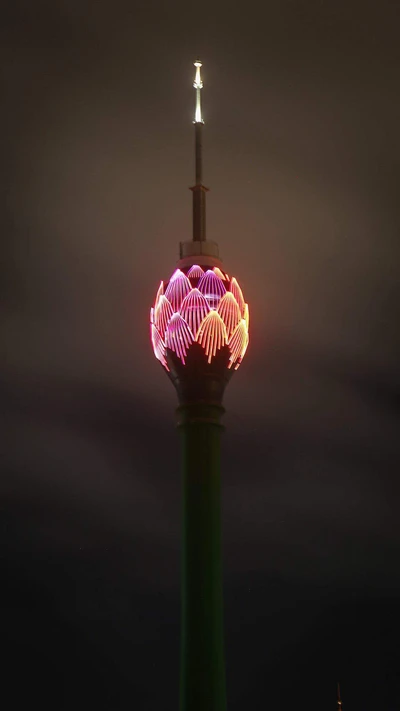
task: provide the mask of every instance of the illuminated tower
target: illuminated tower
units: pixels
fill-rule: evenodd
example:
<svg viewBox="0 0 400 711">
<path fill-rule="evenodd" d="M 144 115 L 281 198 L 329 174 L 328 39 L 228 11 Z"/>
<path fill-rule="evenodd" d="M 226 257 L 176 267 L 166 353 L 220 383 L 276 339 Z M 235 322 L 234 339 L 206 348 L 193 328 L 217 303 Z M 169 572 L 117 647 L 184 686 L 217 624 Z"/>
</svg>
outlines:
<svg viewBox="0 0 400 711">
<path fill-rule="evenodd" d="M 183 452 L 183 515 L 180 711 L 225 711 L 226 705 L 223 627 L 223 604 L 220 529 L 220 442 L 223 392 L 230 378 L 241 362 L 248 344 L 248 309 L 238 282 L 224 270 L 216 243 L 206 239 L 206 188 L 203 184 L 202 169 L 202 144 L 203 122 L 201 106 L 201 62 L 196 61 L 194 88 L 196 92 L 195 127 L 195 185 L 191 188 L 193 195 L 193 240 L 180 243 L 180 259 L 171 277 L 160 284 L 151 314 L 151 339 L 155 355 L 177 390 L 179 405 L 177 412 Z"/>
</svg>

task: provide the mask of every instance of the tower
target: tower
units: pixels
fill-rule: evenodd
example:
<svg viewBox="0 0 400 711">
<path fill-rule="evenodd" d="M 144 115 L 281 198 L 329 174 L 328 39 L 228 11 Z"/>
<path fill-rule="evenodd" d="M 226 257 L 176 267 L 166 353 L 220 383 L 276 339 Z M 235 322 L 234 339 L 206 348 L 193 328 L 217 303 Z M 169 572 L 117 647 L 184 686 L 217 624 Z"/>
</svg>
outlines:
<svg viewBox="0 0 400 711">
<path fill-rule="evenodd" d="M 248 344 L 249 311 L 238 282 L 224 271 L 217 244 L 206 239 L 206 188 L 203 184 L 202 163 L 202 138 L 204 122 L 202 117 L 201 94 L 203 86 L 200 61 L 196 61 L 194 86 L 196 93 L 194 125 L 195 137 L 195 185 L 191 188 L 193 196 L 193 240 L 181 243 L 177 268 L 169 279 L 161 282 L 151 314 L 151 338 L 154 352 L 176 389 L 179 402 L 177 417 L 182 444 L 183 493 L 182 498 L 182 562 L 180 711 L 226 711 L 226 701 L 223 632 L 223 607 L 220 517 L 220 443 L 223 393 L 228 382 L 241 363 Z"/>
</svg>

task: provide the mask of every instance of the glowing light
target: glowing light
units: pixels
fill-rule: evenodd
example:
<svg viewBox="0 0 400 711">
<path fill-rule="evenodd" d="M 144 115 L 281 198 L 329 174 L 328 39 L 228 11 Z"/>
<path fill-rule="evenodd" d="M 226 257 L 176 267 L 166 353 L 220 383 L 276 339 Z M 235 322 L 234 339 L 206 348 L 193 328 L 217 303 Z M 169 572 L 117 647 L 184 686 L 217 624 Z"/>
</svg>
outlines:
<svg viewBox="0 0 400 711">
<path fill-rule="evenodd" d="M 204 123 L 201 115 L 201 90 L 203 87 L 203 83 L 201 79 L 201 69 L 202 63 L 199 61 L 197 61 L 193 64 L 196 68 L 195 80 L 193 85 L 196 90 L 196 102 L 195 119 L 195 123 Z"/>
<path fill-rule="evenodd" d="M 216 351 L 226 344 L 227 338 L 226 327 L 220 315 L 215 311 L 210 311 L 204 319 L 196 336 L 196 341 L 204 348 L 209 364 L 211 361 L 212 357 L 216 355 Z"/>
<path fill-rule="evenodd" d="M 221 278 L 221 279 L 226 280 L 226 276 L 225 275 L 218 267 L 214 267 L 213 270 L 215 274 Z"/>
<path fill-rule="evenodd" d="M 193 289 L 185 298 L 181 304 L 180 313 L 189 326 L 189 327 L 193 334 L 197 333 L 201 323 L 210 310 L 210 308 L 203 294 L 197 289 Z"/>
<path fill-rule="evenodd" d="M 160 296 L 164 294 L 164 284 L 162 280 L 159 287 L 159 288 L 157 292 L 155 303 L 155 308 L 157 307 Z"/>
<path fill-rule="evenodd" d="M 245 305 L 245 304 L 242 292 L 240 287 L 236 279 L 233 277 L 231 280 L 231 289 L 230 289 L 233 294 L 234 295 L 239 307 L 242 316 L 244 315 Z"/>
<path fill-rule="evenodd" d="M 193 83 L 194 88 L 199 89 L 203 88 L 203 84 L 201 78 L 201 69 L 202 63 L 199 61 L 194 62 L 194 64 L 196 68 L 196 74 L 194 84 Z"/>
<path fill-rule="evenodd" d="M 220 277 L 216 275 L 213 271 L 207 270 L 199 282 L 198 287 L 199 291 L 203 293 L 207 301 L 212 309 L 216 309 L 221 298 L 226 293 L 226 289 Z"/>
<path fill-rule="evenodd" d="M 168 326 L 166 334 L 166 346 L 175 352 L 184 364 L 188 349 L 193 341 L 193 335 L 186 321 L 177 313 L 175 313 L 172 318 Z"/>
<path fill-rule="evenodd" d="M 184 366 L 189 349 L 195 340 L 204 348 L 205 356 L 210 364 L 220 348 L 227 344 L 230 352 L 228 366 L 235 369 L 239 367 L 248 345 L 249 310 L 236 279 L 232 278 L 227 291 L 225 284 L 229 277 L 216 267 L 205 271 L 198 265 L 192 265 L 186 276 L 179 268 L 174 272 L 164 292 L 164 281 L 160 284 L 157 294 L 155 306 L 150 311 L 151 338 L 154 351 L 157 358 L 168 371 L 167 349 L 172 350 L 180 359 Z M 198 283 L 197 289 L 191 285 L 190 278 L 193 284 Z"/>
<path fill-rule="evenodd" d="M 192 287 L 189 280 L 185 274 L 178 269 L 175 272 L 171 278 L 165 293 L 165 297 L 170 301 L 174 312 L 178 312 L 181 304 L 186 295 L 191 291 Z"/>
<path fill-rule="evenodd" d="M 153 324 L 151 327 L 151 338 L 154 352 L 156 357 L 162 364 L 168 371 L 169 369 L 166 361 L 165 354 L 165 345 L 160 334 Z"/>
<path fill-rule="evenodd" d="M 248 305 L 249 304 L 245 303 L 244 315 L 244 319 L 246 323 L 247 329 L 248 332 L 249 330 L 249 310 Z"/>
<path fill-rule="evenodd" d="M 166 331 L 168 324 L 171 319 L 173 315 L 173 310 L 171 305 L 165 295 L 161 295 L 159 299 L 158 305 L 155 310 L 154 321 L 156 327 L 161 334 L 164 335 Z"/>
<path fill-rule="evenodd" d="M 226 292 L 220 301 L 217 310 L 221 317 L 226 327 L 228 339 L 231 335 L 241 319 L 240 309 L 234 296 L 231 292 Z"/>
<path fill-rule="evenodd" d="M 187 277 L 190 278 L 200 278 L 203 276 L 204 272 L 202 268 L 197 265 L 193 265 L 189 270 L 187 273 Z"/>
<path fill-rule="evenodd" d="M 237 368 L 242 359 L 247 348 L 248 342 L 248 335 L 245 321 L 242 319 L 235 329 L 228 343 L 231 352 L 229 368 L 239 359 L 241 359 L 237 365 Z"/>
</svg>

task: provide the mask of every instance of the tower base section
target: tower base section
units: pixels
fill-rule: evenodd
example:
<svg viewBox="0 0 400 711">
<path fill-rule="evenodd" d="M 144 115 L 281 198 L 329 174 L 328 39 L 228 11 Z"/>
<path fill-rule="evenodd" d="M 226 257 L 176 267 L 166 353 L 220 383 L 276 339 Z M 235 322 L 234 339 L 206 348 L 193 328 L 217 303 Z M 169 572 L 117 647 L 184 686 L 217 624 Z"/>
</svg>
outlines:
<svg viewBox="0 0 400 711">
<path fill-rule="evenodd" d="M 181 654 L 180 711 L 226 711 L 225 667 L 224 662 L 222 569 L 221 560 L 221 542 L 220 441 L 222 426 L 220 422 L 224 410 L 222 405 L 192 402 L 180 406 L 177 411 L 179 428 L 182 440 L 183 462 L 183 501 L 182 589 Z"/>
</svg>

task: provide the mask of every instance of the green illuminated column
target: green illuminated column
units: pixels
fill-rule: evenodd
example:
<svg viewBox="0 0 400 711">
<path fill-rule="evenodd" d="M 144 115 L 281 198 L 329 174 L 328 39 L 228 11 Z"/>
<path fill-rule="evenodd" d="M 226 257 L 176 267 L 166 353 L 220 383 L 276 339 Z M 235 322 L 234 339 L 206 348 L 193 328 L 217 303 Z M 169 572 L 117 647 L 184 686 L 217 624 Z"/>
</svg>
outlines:
<svg viewBox="0 0 400 711">
<path fill-rule="evenodd" d="M 221 494 L 220 471 L 220 440 L 222 429 L 220 422 L 224 410 L 222 406 L 203 403 L 194 403 L 178 407 L 178 425 L 181 433 L 183 452 L 183 505 L 181 663 L 180 711 L 225 711 L 226 707 L 223 626 L 223 604 L 221 550 Z"/>
</svg>

